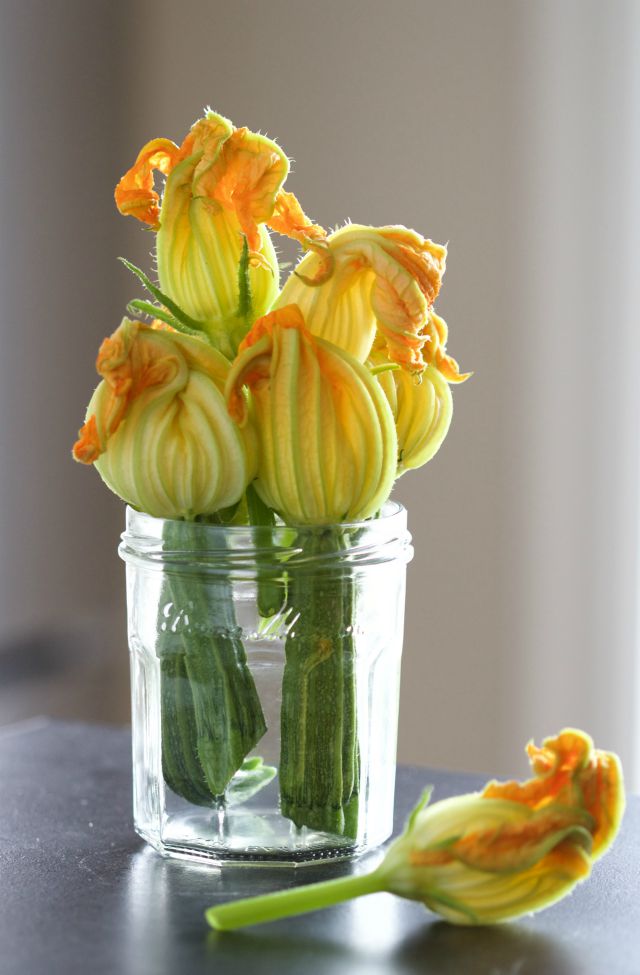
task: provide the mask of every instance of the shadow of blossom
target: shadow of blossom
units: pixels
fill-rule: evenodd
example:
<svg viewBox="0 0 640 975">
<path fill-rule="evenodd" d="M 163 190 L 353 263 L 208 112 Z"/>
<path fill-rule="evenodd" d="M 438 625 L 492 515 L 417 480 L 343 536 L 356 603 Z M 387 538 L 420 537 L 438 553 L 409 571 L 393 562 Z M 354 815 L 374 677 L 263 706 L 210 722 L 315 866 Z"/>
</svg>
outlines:
<svg viewBox="0 0 640 975">
<path fill-rule="evenodd" d="M 393 971 L 405 973 L 433 973 L 439 975 L 462 975 L 473 972 L 473 975 L 578 975 L 580 970 L 566 947 L 547 935 L 540 934 L 521 924 L 513 923 L 505 925 L 481 927 L 460 927 L 441 921 L 425 924 L 424 929 L 404 940 L 390 956 Z"/>
<path fill-rule="evenodd" d="M 123 891 L 124 938 L 119 946 L 122 971 L 186 970 L 196 964 L 218 972 L 258 972 L 262 975 L 282 975 L 282 971 L 317 975 L 481 975 L 579 975 L 580 970 L 568 949 L 550 936 L 537 933 L 525 922 L 492 927 L 457 927 L 433 918 L 422 906 L 380 893 L 315 913 L 231 932 L 214 932 L 205 925 L 204 909 L 212 903 L 273 889 L 274 870 L 219 871 L 208 866 L 163 859 L 147 848 L 134 854 Z"/>
<path fill-rule="evenodd" d="M 517 925 L 497 928 L 464 928 L 426 920 L 424 929 L 401 940 L 394 949 L 380 953 L 367 951 L 347 943 L 342 947 L 334 937 L 305 936 L 296 932 L 286 933 L 287 922 L 280 922 L 271 934 L 264 927 L 236 932 L 210 932 L 207 936 L 207 953 L 213 962 L 232 956 L 240 968 L 268 973 L 286 970 L 311 971 L 316 975 L 343 973 L 350 975 L 366 975 L 377 972 L 399 975 L 510 975 L 578 975 L 579 969 L 566 948 L 550 938 Z"/>
</svg>

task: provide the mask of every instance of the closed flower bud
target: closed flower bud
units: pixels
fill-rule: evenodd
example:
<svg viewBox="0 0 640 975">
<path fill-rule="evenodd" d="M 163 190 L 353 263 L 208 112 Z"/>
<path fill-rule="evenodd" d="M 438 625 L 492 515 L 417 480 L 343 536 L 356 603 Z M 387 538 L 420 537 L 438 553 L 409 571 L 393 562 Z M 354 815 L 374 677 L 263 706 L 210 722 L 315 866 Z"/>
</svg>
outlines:
<svg viewBox="0 0 640 975">
<path fill-rule="evenodd" d="M 220 350 L 232 357 L 253 319 L 267 311 L 278 293 L 278 264 L 266 224 L 272 217 L 284 233 L 293 222 L 284 218 L 294 201 L 301 219 L 306 220 L 294 196 L 280 192 L 290 166 L 286 155 L 272 140 L 243 128 L 236 129 L 229 120 L 210 111 L 195 124 L 179 147 L 167 139 L 155 139 L 142 148 L 133 167 L 123 176 L 115 191 L 116 202 L 122 214 L 135 216 L 157 231 L 157 266 L 160 289 L 192 319 L 202 324 Z M 239 266 L 245 237 L 249 248 L 249 281 L 253 307 L 249 309 L 238 285 Z M 167 177 L 162 200 L 154 188 L 154 171 Z M 307 233 L 325 235 L 307 221 Z M 301 227 L 293 227 L 300 238 Z"/>
<path fill-rule="evenodd" d="M 625 805 L 620 764 L 615 754 L 594 750 L 592 740 L 582 732 L 568 729 L 554 739 L 547 739 L 541 748 L 527 747 L 536 777 L 525 783 L 490 783 L 482 792 L 439 802 L 428 808 L 415 810 L 404 834 L 389 850 L 377 874 L 384 889 L 419 901 L 453 922 L 470 924 L 493 923 L 526 914 L 559 900 L 590 872 L 592 862 L 610 846 L 619 826 Z"/>
<path fill-rule="evenodd" d="M 94 465 L 107 485 L 127 503 L 151 515 L 166 518 L 191 518 L 200 514 L 209 514 L 238 502 L 255 472 L 253 432 L 249 424 L 241 432 L 227 412 L 223 391 L 230 363 L 204 341 L 163 328 L 157 328 L 125 319 L 113 335 L 102 343 L 97 361 L 97 370 L 103 378 L 89 403 L 87 418 L 72 452 L 77 461 Z"/>
<path fill-rule="evenodd" d="M 434 365 L 428 364 L 420 376 L 414 376 L 402 369 L 387 369 L 388 361 L 385 353 L 372 355 L 371 360 L 374 369 L 382 367 L 377 377 L 390 406 L 395 422 L 398 441 L 398 476 L 408 470 L 417 468 L 428 462 L 440 448 L 448 432 L 453 412 L 452 396 L 448 383 Z"/>
<path fill-rule="evenodd" d="M 374 375 L 352 356 L 324 340 L 311 337 L 299 309 L 295 305 L 283 308 L 257 321 L 242 344 L 226 385 L 230 412 L 240 423 L 247 420 L 247 405 L 241 390 L 246 385 L 251 391 L 251 413 L 259 441 L 259 467 L 255 487 L 265 503 L 277 511 L 288 524 L 323 525 L 366 518 L 375 513 L 389 495 L 396 472 L 397 441 L 391 412 Z"/>
<path fill-rule="evenodd" d="M 386 347 L 389 359 L 411 372 L 420 373 L 428 362 L 435 361 L 440 370 L 445 364 L 456 381 L 461 381 L 455 361 L 446 356 L 441 335 L 432 321 L 432 306 L 439 292 L 446 263 L 446 248 L 423 238 L 415 232 L 402 227 L 374 227 L 349 225 L 327 237 L 324 247 L 317 247 L 305 256 L 284 286 L 276 304 L 278 308 L 295 301 L 299 305 L 310 332 L 332 342 L 363 362 L 369 356 L 377 335 Z"/>
</svg>

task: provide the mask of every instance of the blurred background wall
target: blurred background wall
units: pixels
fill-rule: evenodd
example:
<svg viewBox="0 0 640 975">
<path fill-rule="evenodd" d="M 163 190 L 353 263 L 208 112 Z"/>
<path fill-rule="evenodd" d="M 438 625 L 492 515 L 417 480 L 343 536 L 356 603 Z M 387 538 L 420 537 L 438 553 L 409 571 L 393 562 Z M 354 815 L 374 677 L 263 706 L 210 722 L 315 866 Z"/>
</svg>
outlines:
<svg viewBox="0 0 640 975">
<path fill-rule="evenodd" d="M 68 453 L 93 386 L 93 363 L 100 338 L 112 331 L 137 287 L 114 259 L 121 253 L 149 269 L 150 236 L 114 211 L 112 188 L 144 142 L 161 134 L 179 142 L 206 105 L 278 139 L 296 163 L 289 185 L 318 223 L 403 223 L 449 246 L 448 270 L 438 309 L 451 326 L 450 351 L 475 377 L 454 391 L 455 417 L 449 437 L 433 464 L 400 480 L 395 495 L 408 506 L 417 555 L 410 569 L 399 750 L 403 761 L 507 774 L 522 771 L 522 743 L 574 723 L 622 755 L 629 773 L 640 774 L 638 630 L 638 356 L 640 97 L 640 8 L 631 0 L 602 5 L 594 0 L 448 2 L 327 0 L 321 5 L 290 0 L 83 2 L 79 0 L 4 0 L 0 6 L 0 265 L 2 352 L 0 359 L 0 723 L 38 712 L 124 722 L 128 717 L 123 568 L 114 554 L 124 512 L 93 472 L 74 466 Z"/>
</svg>

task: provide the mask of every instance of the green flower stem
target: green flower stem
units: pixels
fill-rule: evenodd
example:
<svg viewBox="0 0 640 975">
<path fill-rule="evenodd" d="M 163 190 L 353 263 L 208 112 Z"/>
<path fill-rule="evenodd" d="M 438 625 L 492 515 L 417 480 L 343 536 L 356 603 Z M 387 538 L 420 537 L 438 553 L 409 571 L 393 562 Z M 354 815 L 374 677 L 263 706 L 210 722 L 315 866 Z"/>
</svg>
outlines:
<svg viewBox="0 0 640 975">
<path fill-rule="evenodd" d="M 282 813 L 298 826 L 356 838 L 358 820 L 359 752 L 357 740 L 355 650 L 353 635 L 353 600 L 354 578 L 343 569 L 338 573 L 322 562 L 324 557 L 342 549 L 340 529 L 328 528 L 308 533 L 301 540 L 303 551 L 310 563 L 290 568 L 288 604 L 294 621 L 286 639 L 281 720 L 280 801 Z"/>
<path fill-rule="evenodd" d="M 167 571 L 164 578 L 157 652 L 161 660 L 163 755 L 163 772 L 168 785 L 183 798 L 201 805 L 210 805 L 223 794 L 229 782 L 266 730 L 265 720 L 235 619 L 231 585 L 224 575 L 192 571 Z M 167 522 L 164 538 L 167 548 L 190 552 L 197 558 L 198 527 L 186 522 Z M 172 603 L 170 619 L 163 618 L 163 607 Z"/>
<path fill-rule="evenodd" d="M 207 921 L 211 927 L 220 931 L 237 929 L 244 926 L 276 920 L 325 908 L 353 898 L 385 890 L 384 879 L 375 871 L 369 874 L 345 877 L 240 900 L 222 905 L 209 908 L 205 913 Z"/>
<path fill-rule="evenodd" d="M 257 604 L 259 613 L 262 618 L 268 619 L 280 610 L 284 602 L 282 574 L 262 566 L 260 562 L 273 562 L 267 553 L 266 558 L 256 557 L 256 561 L 258 569 L 257 578 Z M 246 492 L 247 509 L 249 521 L 252 526 L 259 528 L 266 528 L 271 532 L 275 525 L 275 513 L 262 500 L 250 484 Z M 271 537 L 265 531 L 265 542 Z"/>
</svg>

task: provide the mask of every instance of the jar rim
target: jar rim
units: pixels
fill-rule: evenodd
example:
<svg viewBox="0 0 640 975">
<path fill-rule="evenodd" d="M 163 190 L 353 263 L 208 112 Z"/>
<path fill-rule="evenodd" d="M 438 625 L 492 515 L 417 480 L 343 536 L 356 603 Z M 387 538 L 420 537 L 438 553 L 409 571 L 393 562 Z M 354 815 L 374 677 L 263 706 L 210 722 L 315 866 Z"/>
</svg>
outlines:
<svg viewBox="0 0 640 975">
<path fill-rule="evenodd" d="M 123 561 L 177 571 L 228 571 L 243 570 L 258 561 L 275 565 L 284 563 L 316 570 L 342 561 L 351 565 L 369 565 L 398 559 L 407 563 L 412 557 L 411 536 L 407 529 L 407 511 L 398 501 L 387 501 L 376 518 L 356 522 L 347 522 L 326 526 L 294 526 L 279 524 L 272 527 L 244 525 L 221 525 L 157 518 L 127 506 L 126 525 L 118 551 Z M 324 541 L 331 531 L 334 537 Z"/>
<path fill-rule="evenodd" d="M 279 522 L 274 526 L 276 530 L 283 529 L 289 529 L 298 532 L 321 532 L 330 528 L 345 530 L 350 529 L 364 529 L 369 528 L 376 523 L 381 523 L 389 525 L 394 518 L 406 518 L 406 508 L 396 500 L 388 499 L 379 510 L 376 516 L 361 520 L 338 522 L 328 525 L 301 525 Z M 126 505 L 126 520 L 127 528 L 132 524 L 143 526 L 158 526 L 170 523 L 185 524 L 184 519 L 169 519 L 153 516 Z M 232 537 L 235 533 L 239 535 L 256 526 L 248 525 L 221 525 L 202 522 L 187 522 L 195 527 L 208 531 L 221 532 Z"/>
</svg>

